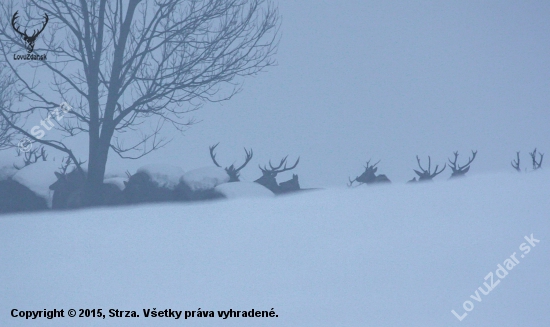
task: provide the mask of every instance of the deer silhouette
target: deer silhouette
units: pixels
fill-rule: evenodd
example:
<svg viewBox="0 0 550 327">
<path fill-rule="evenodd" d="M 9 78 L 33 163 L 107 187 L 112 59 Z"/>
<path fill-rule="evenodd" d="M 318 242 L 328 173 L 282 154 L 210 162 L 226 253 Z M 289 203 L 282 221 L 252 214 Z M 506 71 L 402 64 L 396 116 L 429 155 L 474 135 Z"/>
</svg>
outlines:
<svg viewBox="0 0 550 327">
<path fill-rule="evenodd" d="M 272 191 L 275 194 L 279 194 L 291 192 L 299 190 L 300 188 L 297 175 L 293 175 L 293 177 L 291 180 L 281 183 L 282 185 L 278 184 L 276 180 L 277 174 L 294 169 L 298 165 L 300 158 L 297 159 L 295 163 L 291 167 L 287 167 L 287 163 L 286 161 L 288 156 L 285 156 L 280 162 L 278 166 L 274 167 L 271 163 L 271 160 L 269 163 L 270 168 L 258 166 L 262 172 L 262 177 L 258 178 L 255 182 L 260 184 Z"/>
<path fill-rule="evenodd" d="M 352 187 L 354 182 L 358 182 L 359 185 L 364 184 L 387 183 L 392 183 L 387 176 L 383 174 L 377 175 L 376 174 L 378 168 L 376 166 L 380 161 L 370 166 L 370 159 L 366 164 L 364 172 L 359 176 L 357 176 L 353 181 L 350 177 L 348 187 Z"/>
<path fill-rule="evenodd" d="M 253 153 L 252 148 L 249 152 L 245 147 L 244 151 L 245 149 L 246 156 L 245 161 L 242 165 L 237 168 L 232 164 L 228 167 L 225 168 L 225 170 L 229 176 L 230 178 L 229 182 L 236 182 L 240 181 L 239 176 L 240 178 L 240 171 L 249 163 L 253 156 Z M 209 147 L 210 151 L 210 155 L 213 162 L 216 166 L 222 168 L 220 164 L 216 161 L 216 155 L 214 151 L 219 144 L 219 141 L 218 143 L 214 145 Z"/>
</svg>

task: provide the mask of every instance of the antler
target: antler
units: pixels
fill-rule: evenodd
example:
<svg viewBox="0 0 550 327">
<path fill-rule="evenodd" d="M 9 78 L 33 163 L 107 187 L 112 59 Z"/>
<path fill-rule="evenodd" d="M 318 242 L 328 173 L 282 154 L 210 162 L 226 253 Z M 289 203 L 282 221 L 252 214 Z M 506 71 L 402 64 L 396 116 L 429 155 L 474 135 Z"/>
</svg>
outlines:
<svg viewBox="0 0 550 327">
<path fill-rule="evenodd" d="M 541 168 L 542 163 L 544 154 L 543 154 L 539 152 L 540 160 L 538 163 L 536 160 L 536 156 L 537 152 L 536 147 L 533 152 L 530 153 L 530 155 L 532 159 L 533 170 L 536 170 Z"/>
<path fill-rule="evenodd" d="M 239 181 L 239 171 L 242 169 L 249 163 L 253 156 L 253 152 L 252 148 L 249 152 L 245 147 L 244 149 L 246 154 L 245 161 L 239 168 L 235 168 L 233 163 L 228 167 L 225 168 L 225 170 L 228 174 L 230 177 L 230 182 L 234 182 Z M 219 141 L 218 143 L 214 145 L 209 147 L 212 160 L 216 166 L 221 168 L 221 166 L 216 160 L 214 150 L 219 145 Z"/>
<path fill-rule="evenodd" d="M 62 159 L 62 164 L 59 169 L 61 172 L 61 174 L 66 174 L 68 169 L 72 163 L 72 159 L 69 157 L 68 157 L 63 161 Z"/>
<path fill-rule="evenodd" d="M 428 156 L 429 160 L 429 164 L 427 172 L 421 165 L 420 160 L 418 156 L 418 154 L 416 157 L 419 168 L 421 169 L 423 173 L 427 173 L 426 172 L 430 173 L 431 169 L 431 158 L 432 157 Z M 437 166 L 436 169 L 437 171 Z"/>
<path fill-rule="evenodd" d="M 43 18 L 44 16 L 45 22 L 43 24 L 42 28 L 39 30 L 35 30 L 32 35 L 31 38 L 35 38 L 40 34 L 42 33 L 46 26 L 49 20 L 49 18 L 47 14 L 45 12 Z"/>
<path fill-rule="evenodd" d="M 265 165 L 263 169 L 261 167 L 259 168 L 263 171 L 270 172 L 275 174 L 294 169 L 297 165 L 299 163 L 300 157 L 297 160 L 293 166 L 289 167 L 287 167 L 287 163 L 286 162 L 288 155 L 281 160 L 279 165 L 277 167 L 273 167 L 273 166 L 269 160 L 269 165 L 271 169 L 267 169 Z M 283 165 L 284 163 L 284 167 L 281 169 Z"/>
<path fill-rule="evenodd" d="M 368 170 L 373 170 L 373 173 L 375 173 L 377 169 L 376 166 L 381 160 L 380 160 L 374 164 L 370 166 L 369 166 L 371 159 L 368 160 L 370 161 L 367 161 L 365 168 Z"/>
<path fill-rule="evenodd" d="M 458 165 L 457 166 L 458 151 L 454 152 L 454 162 L 449 159 L 448 159 L 451 166 L 450 166 L 453 171 L 451 177 L 455 177 L 463 175 L 469 171 L 470 166 L 469 166 L 474 160 L 476 156 L 477 152 L 472 150 L 473 155 L 466 164 L 462 166 Z"/>
<path fill-rule="evenodd" d="M 253 156 L 253 152 L 252 148 L 249 152 L 245 147 L 244 149 L 246 154 L 245 161 L 240 167 L 235 169 L 236 172 L 238 172 L 242 169 L 249 163 Z M 233 166 L 232 164 L 231 166 Z"/>
<path fill-rule="evenodd" d="M 221 168 L 221 167 L 217 162 L 215 158 L 215 156 L 214 152 L 215 148 L 219 145 L 219 141 L 218 143 L 214 145 L 209 147 L 210 153 L 211 158 L 212 160 L 216 166 Z"/>
<path fill-rule="evenodd" d="M 428 156 L 429 160 L 428 170 L 425 170 L 421 165 L 418 155 L 416 156 L 418 164 L 418 165 L 422 171 L 422 172 L 413 169 L 415 172 L 419 177 L 419 181 L 422 180 L 430 180 L 432 179 L 446 169 L 446 163 L 443 168 L 438 173 L 438 165 L 436 165 L 434 172 L 435 173 L 431 173 L 431 158 L 432 157 Z"/>
<path fill-rule="evenodd" d="M 357 177 L 353 180 L 351 180 L 350 176 L 349 178 L 348 176 L 349 184 L 347 184 L 348 187 L 352 187 L 353 183 L 358 180 L 356 179 L 359 177 Z M 358 182 L 361 184 L 363 183 Z"/>
<path fill-rule="evenodd" d="M 517 157 L 516 161 L 512 160 L 511 164 L 513 168 L 517 170 L 519 172 L 521 172 L 520 165 L 520 151 L 517 151 Z"/>
<path fill-rule="evenodd" d="M 24 153 L 24 158 L 23 160 L 24 166 L 20 167 L 14 164 L 12 166 L 18 170 L 37 162 L 41 159 L 45 162 L 47 160 L 47 156 L 46 151 L 44 147 L 40 147 L 40 148 L 33 149 L 29 151 Z M 21 156 L 21 152 L 19 148 L 17 150 L 17 156 Z M 38 150 L 40 150 L 40 153 L 38 153 Z"/>
<path fill-rule="evenodd" d="M 26 35 L 26 29 L 24 33 L 20 32 L 18 28 L 17 28 L 15 24 L 18 17 L 18 11 L 16 11 L 12 17 L 11 23 L 14 30 L 19 34 L 24 37 L 28 35 Z"/>
<path fill-rule="evenodd" d="M 44 13 L 44 24 L 42 24 L 42 28 L 38 32 L 38 34 L 36 32 L 32 35 L 36 34 L 36 36 L 39 36 L 37 35 L 43 32 L 46 27 L 47 24 L 50 19 L 48 16 L 48 14 Z"/>
</svg>

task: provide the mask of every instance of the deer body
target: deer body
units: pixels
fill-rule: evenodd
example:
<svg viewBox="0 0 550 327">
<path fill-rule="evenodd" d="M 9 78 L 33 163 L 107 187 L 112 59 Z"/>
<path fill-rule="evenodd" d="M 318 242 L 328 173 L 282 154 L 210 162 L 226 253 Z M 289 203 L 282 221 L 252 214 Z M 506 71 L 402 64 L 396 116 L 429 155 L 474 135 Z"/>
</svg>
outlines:
<svg viewBox="0 0 550 327">
<path fill-rule="evenodd" d="M 362 184 L 367 184 L 367 185 L 371 184 L 384 183 L 392 183 L 387 176 L 383 174 L 377 175 L 376 174 L 378 168 L 375 166 L 380 162 L 370 165 L 370 159 L 365 167 L 365 171 L 359 176 L 358 176 L 353 180 L 349 179 L 350 183 L 348 185 L 350 188 L 354 182 L 358 182 L 360 186 Z"/>
<path fill-rule="evenodd" d="M 85 187 L 86 177 L 83 173 L 76 169 L 68 173 L 62 173 L 54 172 L 58 180 L 50 186 L 50 189 L 54 191 L 52 202 L 52 209 L 71 209 L 85 207 L 89 204 L 86 203 L 86 189 Z M 115 184 L 105 184 L 100 185 L 101 189 L 100 191 L 101 197 L 98 205 L 117 205 L 123 203 L 123 197 L 122 192 Z"/>
<path fill-rule="evenodd" d="M 289 181 L 281 182 L 279 185 L 279 192 L 282 193 L 286 193 L 298 191 L 301 189 L 300 186 L 298 179 L 298 175 L 294 174 L 293 175 L 292 179 L 288 180 Z"/>
<path fill-rule="evenodd" d="M 4 213 L 26 211 L 31 211 L 44 210 L 48 209 L 46 199 L 38 196 L 27 187 L 11 179 L 10 179 L 0 181 L 0 213 Z"/>
<path fill-rule="evenodd" d="M 254 181 L 255 182 L 260 184 L 272 191 L 275 194 L 280 194 L 300 190 L 300 188 L 298 180 L 298 176 L 294 174 L 292 179 L 288 181 L 278 184 L 276 180 L 276 177 L 279 173 L 291 170 L 295 168 L 299 162 L 300 158 L 298 158 L 294 165 L 288 168 L 286 163 L 287 157 L 284 157 L 281 161 L 279 165 L 275 168 L 269 161 L 270 168 L 264 167 L 259 166 L 263 176 Z"/>
<path fill-rule="evenodd" d="M 147 173 L 143 172 L 138 172 L 131 176 L 125 186 L 123 193 L 126 203 L 162 202 L 167 201 L 176 201 L 176 193 L 171 189 L 157 185 Z"/>
</svg>

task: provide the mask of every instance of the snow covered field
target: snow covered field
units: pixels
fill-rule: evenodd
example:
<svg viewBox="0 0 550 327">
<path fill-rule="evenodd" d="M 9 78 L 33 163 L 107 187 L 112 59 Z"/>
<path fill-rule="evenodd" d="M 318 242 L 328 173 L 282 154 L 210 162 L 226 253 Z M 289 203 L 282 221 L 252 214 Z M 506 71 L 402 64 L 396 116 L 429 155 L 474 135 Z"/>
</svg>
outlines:
<svg viewBox="0 0 550 327">
<path fill-rule="evenodd" d="M 500 174 L 468 177 L 462 180 L 419 185 L 399 185 L 322 190 L 274 198 L 242 198 L 197 204 L 171 204 L 0 216 L 0 326 L 423 326 L 550 326 L 550 173 L 543 172 L 524 174 Z M 65 318 L 29 320 L 11 317 L 12 309 L 24 310 L 64 309 Z M 278 318 L 218 318 L 218 310 L 268 310 L 273 308 Z M 67 312 L 72 309 L 101 309 L 106 318 L 69 318 Z M 144 318 L 144 309 L 183 311 L 181 318 Z M 109 309 L 135 310 L 139 318 L 109 318 Z M 185 312 L 213 310 L 215 317 L 184 318 Z M 494 289 L 485 296 L 478 288 L 485 290 L 484 281 L 489 285 L 492 271 Z M 498 271 L 499 264 L 512 270 Z M 507 261 L 512 255 L 517 261 Z"/>
</svg>

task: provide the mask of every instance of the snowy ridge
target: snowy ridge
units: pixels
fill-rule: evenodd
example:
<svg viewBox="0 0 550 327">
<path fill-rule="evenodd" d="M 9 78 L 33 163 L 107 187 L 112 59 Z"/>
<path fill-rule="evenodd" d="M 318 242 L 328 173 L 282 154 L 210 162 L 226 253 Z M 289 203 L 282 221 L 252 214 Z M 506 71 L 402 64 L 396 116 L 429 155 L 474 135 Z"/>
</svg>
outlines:
<svg viewBox="0 0 550 327">
<path fill-rule="evenodd" d="M 227 183 L 216 186 L 215 190 L 222 194 L 229 199 L 249 198 L 256 197 L 273 197 L 276 195 L 274 193 L 265 187 L 257 183 L 251 182 L 235 182 L 231 183 Z"/>
<path fill-rule="evenodd" d="M 122 177 L 110 177 L 112 178 L 108 178 L 104 179 L 104 183 L 107 184 L 112 184 L 116 186 L 119 190 L 123 191 L 125 187 L 125 182 L 129 181 L 128 180 L 128 178 Z"/>
<path fill-rule="evenodd" d="M 12 176 L 13 180 L 27 187 L 37 195 L 47 200 L 47 204 L 51 209 L 52 203 L 53 191 L 49 190 L 49 186 L 56 182 L 57 178 L 54 173 L 58 171 L 59 163 L 51 161 L 38 161 L 19 170 Z"/>
<path fill-rule="evenodd" d="M 192 191 L 201 191 L 208 190 L 212 189 L 221 184 L 229 182 L 229 176 L 223 168 L 212 166 L 209 167 L 205 167 L 192 170 L 184 174 L 181 179 L 184 182 L 190 187 Z"/>
<path fill-rule="evenodd" d="M 137 171 L 139 173 L 141 172 L 146 174 L 151 177 L 152 181 L 156 183 L 159 187 L 163 187 L 174 190 L 178 184 L 185 171 L 181 168 L 176 166 L 165 164 L 151 164 L 140 167 Z"/>
<path fill-rule="evenodd" d="M 543 172 L 531 174 L 505 174 L 471 177 L 455 181 L 420 184 L 323 190 L 272 199 L 255 198 L 192 204 L 168 204 L 31 214 L 7 215 L 0 219 L 0 284 L 1 326 L 37 326 L 37 321 L 9 317 L 10 308 L 92 308 L 136 310 L 140 318 L 107 318 L 98 324 L 102 326 L 337 326 L 493 326 L 506 327 L 550 325 L 548 272 L 550 268 L 550 174 Z M 184 321 L 170 318 L 144 318 L 142 309 L 161 310 L 223 310 L 275 310 L 278 318 L 191 318 Z M 514 252 L 520 263 L 487 295 L 480 294 L 480 302 L 471 298 L 486 276 Z M 524 258 L 519 247 L 531 233 L 540 241 Z M 475 306 L 461 322 L 450 311 L 464 314 L 463 303 L 469 300 Z M 62 320 L 39 320 L 41 326 L 63 326 L 69 318 Z M 88 326 L 91 320 L 72 318 L 70 326 Z"/>
</svg>

